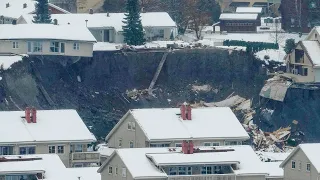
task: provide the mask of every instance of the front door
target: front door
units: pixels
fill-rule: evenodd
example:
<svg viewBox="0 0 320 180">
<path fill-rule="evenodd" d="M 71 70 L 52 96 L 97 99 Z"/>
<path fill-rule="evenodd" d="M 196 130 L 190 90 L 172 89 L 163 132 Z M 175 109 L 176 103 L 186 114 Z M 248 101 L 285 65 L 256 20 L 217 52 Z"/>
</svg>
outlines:
<svg viewBox="0 0 320 180">
<path fill-rule="evenodd" d="M 104 42 L 109 42 L 110 41 L 109 36 L 109 34 L 110 30 L 104 30 Z"/>
<path fill-rule="evenodd" d="M 64 54 L 65 52 L 65 43 L 61 43 L 61 51 L 60 52 Z"/>
</svg>

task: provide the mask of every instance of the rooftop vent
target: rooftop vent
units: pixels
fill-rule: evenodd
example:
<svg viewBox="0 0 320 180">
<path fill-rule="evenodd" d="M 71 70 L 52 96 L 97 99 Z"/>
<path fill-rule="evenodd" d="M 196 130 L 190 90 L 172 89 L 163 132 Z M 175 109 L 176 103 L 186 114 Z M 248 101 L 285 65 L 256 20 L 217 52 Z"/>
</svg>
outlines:
<svg viewBox="0 0 320 180">
<path fill-rule="evenodd" d="M 27 4 L 25 2 L 23 5 L 24 10 L 26 7 L 27 9 Z"/>
<path fill-rule="evenodd" d="M 53 20 L 54 25 L 58 25 L 58 20 L 56 19 Z"/>
<path fill-rule="evenodd" d="M 6 5 L 6 8 L 9 8 L 10 6 L 10 4 L 8 2 Z"/>
<path fill-rule="evenodd" d="M 17 24 L 17 20 L 15 19 L 13 20 L 12 21 L 12 25 L 16 25 Z"/>
<path fill-rule="evenodd" d="M 89 14 L 93 14 L 93 12 L 94 14 L 93 9 L 90 8 L 89 10 Z"/>
<path fill-rule="evenodd" d="M 110 13 L 108 11 L 107 13 L 107 17 L 110 17 Z"/>
</svg>

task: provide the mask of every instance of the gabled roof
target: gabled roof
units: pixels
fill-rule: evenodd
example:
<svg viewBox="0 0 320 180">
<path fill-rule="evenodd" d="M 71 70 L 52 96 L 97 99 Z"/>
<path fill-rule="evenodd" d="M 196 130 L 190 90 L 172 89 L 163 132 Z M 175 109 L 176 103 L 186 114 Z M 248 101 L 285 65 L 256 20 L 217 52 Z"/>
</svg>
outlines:
<svg viewBox="0 0 320 180">
<path fill-rule="evenodd" d="M 291 153 L 279 166 L 283 168 L 290 159 L 300 150 L 306 155 L 312 165 L 314 166 L 318 173 L 320 173 L 320 157 L 319 155 L 320 143 L 308 143 L 304 144 L 301 144 L 296 147 Z"/>
<path fill-rule="evenodd" d="M 36 1 L 34 0 L 1 0 L 0 3 L 0 16 L 8 17 L 18 19 L 21 15 L 33 13 L 35 10 L 35 5 Z M 54 5 L 55 4 L 48 3 L 48 6 L 52 8 L 56 9 L 64 13 L 68 14 L 71 13 L 59 7 Z M 5 5 L 9 3 L 9 7 L 8 7 Z M 24 4 L 26 4 L 26 6 L 24 9 Z"/>
<path fill-rule="evenodd" d="M 124 164 L 135 180 L 136 179 L 141 179 L 150 177 L 157 178 L 165 178 L 169 176 L 160 170 L 155 166 L 159 165 L 161 167 L 166 166 L 171 163 L 172 164 L 194 165 L 199 164 L 213 163 L 226 164 L 230 164 L 237 163 L 239 168 L 233 172 L 237 175 L 248 175 L 252 174 L 259 175 L 267 175 L 266 170 L 262 167 L 262 163 L 251 147 L 247 145 L 242 146 L 238 146 L 226 147 L 220 146 L 215 149 L 231 149 L 234 151 L 220 152 L 200 152 L 192 154 L 184 154 L 181 152 L 181 148 L 174 148 L 177 150 L 174 152 L 169 150 L 170 148 L 139 148 L 117 149 L 113 155 L 119 155 Z M 101 173 L 104 168 L 108 165 L 108 161 L 102 165 L 98 171 Z M 208 149 L 213 147 L 200 147 L 200 149 Z"/>
<path fill-rule="evenodd" d="M 297 44 L 300 44 L 309 58 L 313 66 L 320 66 L 320 43 L 317 41 L 301 41 Z"/>
<path fill-rule="evenodd" d="M 98 13 L 92 14 L 85 13 L 81 14 L 52 14 L 50 18 L 58 20 L 58 24 L 63 25 L 69 25 L 67 24 L 86 27 L 91 28 L 113 28 L 117 31 L 122 31 L 122 27 L 125 24 L 123 23 L 125 15 L 124 13 Z M 141 13 L 141 20 L 143 27 L 176 27 L 175 22 L 171 18 L 168 13 L 164 12 L 148 12 L 146 13 Z M 22 17 L 28 24 L 32 24 L 32 15 L 23 15 Z"/>
<path fill-rule="evenodd" d="M 258 16 L 258 14 L 248 13 L 223 13 L 221 14 L 219 19 L 222 20 L 257 20 Z"/>
<path fill-rule="evenodd" d="M 310 40 L 310 36 L 314 33 L 313 32 L 317 33 L 316 32 L 320 35 L 320 26 L 315 26 L 309 33 L 307 37 L 306 36 L 305 40 Z"/>
<path fill-rule="evenodd" d="M 236 12 L 237 13 L 262 13 L 262 7 L 237 7 Z"/>
<path fill-rule="evenodd" d="M 0 123 L 1 127 L 0 136 L 0 144 L 21 143 L 31 143 L 54 142 L 93 142 L 97 140 L 92 133 L 88 129 L 76 111 L 77 110 L 37 110 L 37 123 L 27 123 L 23 117 L 25 116 L 25 111 L 0 111 Z"/>
<path fill-rule="evenodd" d="M 82 27 L 67 25 L 40 24 L 21 24 L 13 25 L 9 24 L 1 25 L 0 32 L 0 40 L 15 40 L 27 39 L 50 40 L 62 40 L 79 41 L 92 42 L 96 42 L 96 40 L 90 31 L 86 27 Z"/>
<path fill-rule="evenodd" d="M 143 131 L 148 139 L 148 140 L 152 141 L 175 140 L 200 139 L 206 139 L 210 140 L 219 139 L 230 139 L 234 140 L 237 139 L 242 140 L 249 139 L 248 135 L 237 118 L 229 107 L 210 107 L 206 108 L 192 108 L 192 120 L 182 120 L 180 116 L 180 108 L 168 108 L 162 109 L 158 108 L 144 109 L 132 109 L 123 117 L 125 117 L 131 114 Z M 127 118 L 122 118 L 111 131 L 106 138 L 107 141 L 110 137 L 122 123 Z"/>
</svg>

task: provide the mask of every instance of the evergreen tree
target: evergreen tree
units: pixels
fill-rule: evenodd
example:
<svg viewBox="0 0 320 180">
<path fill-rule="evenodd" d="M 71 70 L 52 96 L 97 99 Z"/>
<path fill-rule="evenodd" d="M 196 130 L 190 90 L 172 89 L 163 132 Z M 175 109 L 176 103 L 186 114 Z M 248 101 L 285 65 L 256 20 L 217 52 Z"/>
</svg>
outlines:
<svg viewBox="0 0 320 180">
<path fill-rule="evenodd" d="M 295 47 L 295 40 L 293 39 L 287 39 L 285 45 L 284 52 L 285 50 L 286 54 L 290 54 L 291 52 Z"/>
<path fill-rule="evenodd" d="M 141 22 L 140 11 L 139 1 L 137 0 L 127 0 L 126 5 L 126 10 L 125 17 L 123 22 L 125 25 L 124 27 L 123 25 L 124 41 L 129 45 L 141 45 L 145 43 L 145 41 L 142 24 Z"/>
<path fill-rule="evenodd" d="M 35 6 L 36 10 L 33 22 L 36 23 L 41 23 L 48 24 L 52 22 L 51 15 L 49 11 L 48 4 L 48 0 L 36 0 L 37 2 Z"/>
</svg>

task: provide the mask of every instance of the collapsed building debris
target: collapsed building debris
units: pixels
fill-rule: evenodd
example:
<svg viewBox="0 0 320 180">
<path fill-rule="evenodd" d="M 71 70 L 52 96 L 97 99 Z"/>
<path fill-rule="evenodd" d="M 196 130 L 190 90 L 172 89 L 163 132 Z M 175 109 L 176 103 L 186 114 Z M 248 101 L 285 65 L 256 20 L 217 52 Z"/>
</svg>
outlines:
<svg viewBox="0 0 320 180">
<path fill-rule="evenodd" d="M 267 81 L 264 86 L 261 90 L 259 95 L 265 98 L 272 99 L 276 101 L 280 101 L 283 102 L 286 95 L 286 93 L 288 89 L 292 84 L 292 82 L 286 80 L 278 76 L 274 76 L 273 78 L 267 80 Z"/>
</svg>

